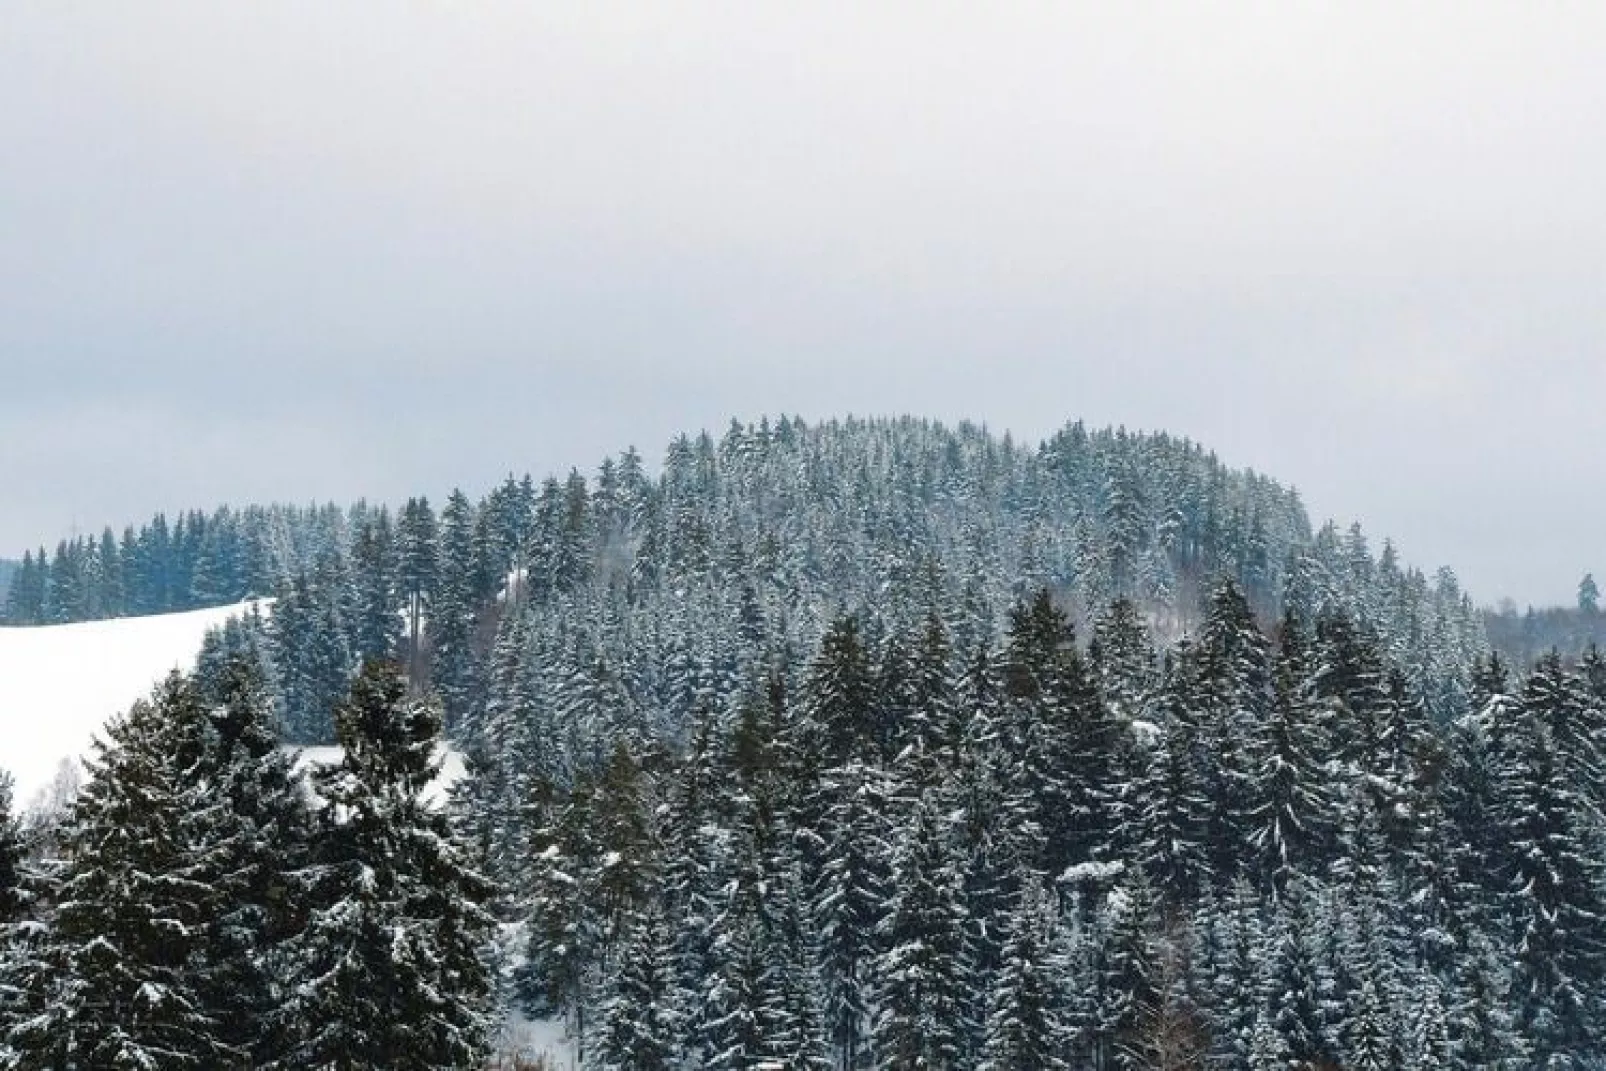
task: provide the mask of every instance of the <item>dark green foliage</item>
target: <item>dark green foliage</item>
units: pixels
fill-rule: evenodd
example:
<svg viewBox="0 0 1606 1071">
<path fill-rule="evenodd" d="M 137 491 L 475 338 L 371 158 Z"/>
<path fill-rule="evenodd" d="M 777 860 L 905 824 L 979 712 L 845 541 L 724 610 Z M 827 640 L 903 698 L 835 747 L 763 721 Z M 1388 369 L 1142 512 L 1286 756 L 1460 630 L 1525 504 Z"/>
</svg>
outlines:
<svg viewBox="0 0 1606 1071">
<path fill-rule="evenodd" d="M 1065 1066 L 1069 1038 L 1061 1020 L 1055 965 L 1051 959 L 1055 927 L 1054 914 L 1041 886 L 1029 878 L 1022 885 L 1018 904 L 1010 917 L 1001 965 L 993 985 L 978 1071 L 1052 1071 Z"/>
<path fill-rule="evenodd" d="M 962 872 L 955 857 L 953 832 L 945 827 L 938 797 L 928 796 L 917 806 L 896 857 L 890 886 L 895 890 L 882 925 L 883 951 L 874 971 L 880 982 L 872 1040 L 876 1068 L 933 1068 L 958 1066 L 965 1050 L 964 1010 L 977 981 L 966 952 Z"/>
<path fill-rule="evenodd" d="M 442 815 L 426 805 L 421 795 L 435 773 L 439 716 L 429 705 L 405 699 L 405 681 L 394 663 L 368 662 L 334 718 L 344 760 L 314 777 L 323 804 L 309 878 L 307 922 L 289 948 L 286 998 L 274 1018 L 291 1043 L 281 1066 L 426 1068 L 468 1066 L 484 1056 L 489 1030 L 490 977 L 482 956 L 491 921 L 485 907 L 493 890 L 469 863 Z"/>
<path fill-rule="evenodd" d="M 600 1066 L 611 1071 L 669 1071 L 676 1066 L 675 1054 L 678 1028 L 673 1003 L 672 945 L 667 925 L 660 912 L 654 911 L 637 919 L 627 942 L 621 947 L 618 964 L 602 1007 L 602 1025 L 594 1052 Z"/>
<path fill-rule="evenodd" d="M 154 695 L 108 727 L 66 831 L 66 856 L 52 925 L 29 970 L 21 1015 L 11 1030 L 11 1042 L 24 1068 L 227 1067 L 244 1057 L 224 1044 L 216 1010 L 208 1007 L 191 961 L 201 952 L 209 921 L 215 916 L 217 890 L 208 882 L 202 860 L 186 852 L 192 825 L 203 808 L 199 779 L 207 715 L 192 685 L 174 675 Z"/>
</svg>

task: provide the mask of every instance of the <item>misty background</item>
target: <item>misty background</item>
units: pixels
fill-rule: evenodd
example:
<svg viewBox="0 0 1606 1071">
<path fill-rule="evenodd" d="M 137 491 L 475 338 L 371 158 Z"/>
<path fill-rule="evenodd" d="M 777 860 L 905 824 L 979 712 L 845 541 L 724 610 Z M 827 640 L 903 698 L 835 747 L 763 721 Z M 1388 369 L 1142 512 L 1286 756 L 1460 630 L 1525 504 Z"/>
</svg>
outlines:
<svg viewBox="0 0 1606 1071">
<path fill-rule="evenodd" d="M 909 414 L 976 420 L 1032 443 L 1070 419 L 1174 432 L 1300 488 L 1313 518 L 1357 519 L 1419 565 L 1451 564 L 1479 601 L 1569 602 L 1585 569 L 1606 570 L 1600 439 L 1606 317 L 1605 7 L 1461 3 L 1327 5 L 371 3 L 69 5 L 18 0 L 0 20 L 0 554 L 187 506 L 483 490 L 507 472 L 560 473 L 633 443 L 654 461 L 671 435 L 765 415 Z"/>
</svg>

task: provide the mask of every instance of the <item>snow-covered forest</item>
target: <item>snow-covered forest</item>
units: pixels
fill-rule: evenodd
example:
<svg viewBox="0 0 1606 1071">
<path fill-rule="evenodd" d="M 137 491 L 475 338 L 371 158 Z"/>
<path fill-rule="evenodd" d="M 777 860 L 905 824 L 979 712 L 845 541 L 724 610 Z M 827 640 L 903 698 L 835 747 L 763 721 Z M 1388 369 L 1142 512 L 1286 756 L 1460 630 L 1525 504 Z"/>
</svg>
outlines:
<svg viewBox="0 0 1606 1071">
<path fill-rule="evenodd" d="M 508 479 L 486 495 L 381 506 L 216 509 L 28 554 L 12 582 L 6 617 L 19 624 L 95 619 L 275 596 L 272 613 L 238 618 L 209 636 L 193 678 L 174 678 L 109 731 L 77 803 L 0 829 L 0 912 L 7 924 L 0 1006 L 11 1061 L 20 1067 L 480 1067 L 505 1010 L 566 1025 L 585 1068 L 1444 1068 L 1604 1065 L 1606 1014 L 1606 659 L 1506 664 L 1491 652 L 1484 620 L 1447 569 L 1427 575 L 1353 527 L 1313 526 L 1295 492 L 1176 438 L 1070 426 L 1040 446 L 918 420 L 806 423 L 787 418 L 674 441 L 655 476 L 633 449 L 566 480 Z M 467 755 L 469 771 L 442 812 L 422 800 L 439 731 Z M 280 742 L 343 744 L 345 759 L 303 787 Z"/>
</svg>

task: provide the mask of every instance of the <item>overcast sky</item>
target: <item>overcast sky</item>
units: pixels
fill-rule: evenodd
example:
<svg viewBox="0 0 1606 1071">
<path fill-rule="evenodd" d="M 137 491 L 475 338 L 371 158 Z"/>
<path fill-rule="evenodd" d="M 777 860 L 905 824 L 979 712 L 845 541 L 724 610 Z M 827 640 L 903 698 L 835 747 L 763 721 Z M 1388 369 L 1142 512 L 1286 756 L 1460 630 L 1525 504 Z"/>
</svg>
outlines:
<svg viewBox="0 0 1606 1071">
<path fill-rule="evenodd" d="M 1585 568 L 1606 571 L 1606 5 L 1591 3 L 921 4 L 303 3 L 95 3 L 7 0 L 0 41 L 0 554 L 166 509 L 270 499 L 396 499 L 457 484 L 479 492 L 507 471 L 562 472 L 633 443 L 655 461 L 671 434 L 769 414 L 909 413 L 976 420 L 1034 442 L 1071 418 L 1180 433 L 1300 488 L 1314 518 L 1357 519 L 1422 566 L 1450 563 L 1479 600 L 1569 601 Z"/>
</svg>

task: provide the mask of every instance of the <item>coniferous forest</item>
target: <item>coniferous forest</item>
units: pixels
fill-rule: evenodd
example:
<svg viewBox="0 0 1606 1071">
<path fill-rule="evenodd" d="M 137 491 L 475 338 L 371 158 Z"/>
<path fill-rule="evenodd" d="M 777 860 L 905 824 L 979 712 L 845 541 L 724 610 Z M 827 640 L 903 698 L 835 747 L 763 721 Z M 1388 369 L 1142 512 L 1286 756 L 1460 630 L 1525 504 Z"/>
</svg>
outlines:
<svg viewBox="0 0 1606 1071">
<path fill-rule="evenodd" d="M 70 806 L 0 821 L 1 1011 L 7 1062 L 20 1068 L 486 1067 L 507 1011 L 567 1023 L 587 1069 L 1489 1068 L 1606 1067 L 1606 656 L 1502 660 L 1453 573 L 1417 571 L 1358 530 L 1312 526 L 1294 492 L 1179 439 L 1071 427 L 1031 449 L 965 424 L 780 421 L 674 441 L 657 476 L 630 450 L 586 478 L 508 480 L 477 502 L 459 491 L 434 505 L 218 509 L 27 555 L 13 580 L 6 614 L 19 624 L 90 619 L 271 596 L 276 601 L 210 636 L 192 677 L 174 677 L 108 729 Z M 426 797 L 443 731 L 469 769 L 443 808 Z M 340 743 L 345 758 L 307 774 L 279 744 Z"/>
</svg>

